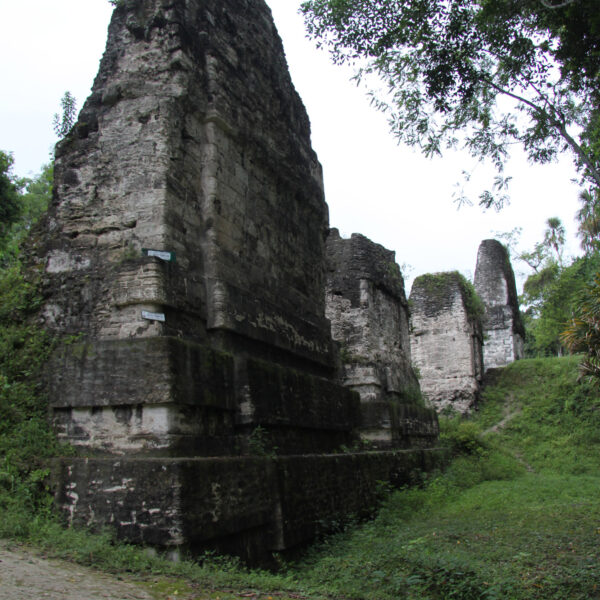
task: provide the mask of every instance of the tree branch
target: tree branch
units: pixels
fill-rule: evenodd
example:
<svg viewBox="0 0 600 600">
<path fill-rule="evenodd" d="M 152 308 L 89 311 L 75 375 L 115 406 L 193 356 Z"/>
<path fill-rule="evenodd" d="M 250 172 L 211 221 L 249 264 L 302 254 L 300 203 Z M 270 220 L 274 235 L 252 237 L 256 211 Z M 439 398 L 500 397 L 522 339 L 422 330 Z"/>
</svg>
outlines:
<svg viewBox="0 0 600 600">
<path fill-rule="evenodd" d="M 600 172 L 584 150 L 568 132 L 565 125 L 562 121 L 538 106 L 528 99 L 507 90 L 499 86 L 485 77 L 484 81 L 498 92 L 528 106 L 536 113 L 548 119 L 579 158 L 589 171 L 596 184 L 600 187 Z"/>
<path fill-rule="evenodd" d="M 573 3 L 577 0 L 562 0 L 564 1 L 557 3 L 559 4 L 552 4 L 551 0 L 540 0 L 540 1 L 544 7 L 551 9 L 557 9 L 562 8 L 569 5 Z"/>
</svg>

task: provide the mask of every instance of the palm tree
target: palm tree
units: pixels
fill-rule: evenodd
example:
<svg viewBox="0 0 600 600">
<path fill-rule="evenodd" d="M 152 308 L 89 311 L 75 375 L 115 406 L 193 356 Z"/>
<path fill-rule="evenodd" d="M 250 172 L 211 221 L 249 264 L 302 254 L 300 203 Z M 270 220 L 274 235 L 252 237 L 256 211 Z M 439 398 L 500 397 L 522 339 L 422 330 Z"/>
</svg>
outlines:
<svg viewBox="0 0 600 600">
<path fill-rule="evenodd" d="M 562 248 L 565 242 L 565 229 L 561 221 L 558 217 L 551 217 L 546 221 L 547 227 L 544 237 L 544 244 L 547 246 L 552 248 L 556 252 L 558 265 L 562 267 Z"/>
</svg>

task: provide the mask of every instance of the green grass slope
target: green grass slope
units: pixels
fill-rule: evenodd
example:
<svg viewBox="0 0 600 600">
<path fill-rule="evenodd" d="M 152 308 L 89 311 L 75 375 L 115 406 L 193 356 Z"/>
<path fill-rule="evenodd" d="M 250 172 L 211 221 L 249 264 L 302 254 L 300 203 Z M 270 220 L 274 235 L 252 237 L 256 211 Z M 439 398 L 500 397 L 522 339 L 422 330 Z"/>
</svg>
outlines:
<svg viewBox="0 0 600 600">
<path fill-rule="evenodd" d="M 594 388 L 577 382 L 577 358 L 522 360 L 503 370 L 494 385 L 486 390 L 480 410 L 469 420 L 443 421 L 444 440 L 452 446 L 456 455 L 446 474 L 433 478 L 424 488 L 394 492 L 374 521 L 337 538 L 303 565 L 303 574 L 315 588 L 347 598 L 392 599 L 491 598 L 588 599 L 600 597 L 600 400 Z"/>
</svg>

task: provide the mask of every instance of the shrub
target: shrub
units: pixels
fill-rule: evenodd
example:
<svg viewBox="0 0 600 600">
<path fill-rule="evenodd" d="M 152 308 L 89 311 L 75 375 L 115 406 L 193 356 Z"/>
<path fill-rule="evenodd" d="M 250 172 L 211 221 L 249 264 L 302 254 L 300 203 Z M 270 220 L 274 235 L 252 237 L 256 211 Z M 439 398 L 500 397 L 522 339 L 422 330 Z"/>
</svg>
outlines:
<svg viewBox="0 0 600 600">
<path fill-rule="evenodd" d="M 487 447 L 482 437 L 481 427 L 473 421 L 466 420 L 462 417 L 457 416 L 453 418 L 440 418 L 440 441 L 449 447 L 453 455 L 457 456 L 462 454 L 471 455 L 479 453 Z"/>
</svg>

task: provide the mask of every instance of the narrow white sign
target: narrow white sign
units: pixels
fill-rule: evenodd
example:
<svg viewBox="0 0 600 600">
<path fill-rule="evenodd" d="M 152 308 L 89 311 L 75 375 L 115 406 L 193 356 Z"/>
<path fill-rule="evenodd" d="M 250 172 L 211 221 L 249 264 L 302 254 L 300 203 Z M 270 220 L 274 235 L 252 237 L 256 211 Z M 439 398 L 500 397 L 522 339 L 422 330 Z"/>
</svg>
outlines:
<svg viewBox="0 0 600 600">
<path fill-rule="evenodd" d="M 146 311 L 142 311 L 142 318 L 149 320 L 164 322 L 166 321 L 165 314 L 161 313 L 154 313 Z"/>
<path fill-rule="evenodd" d="M 156 257 L 162 260 L 169 262 L 175 262 L 175 252 L 164 251 L 151 249 L 145 249 L 144 247 L 143 251 L 149 256 Z"/>
</svg>

